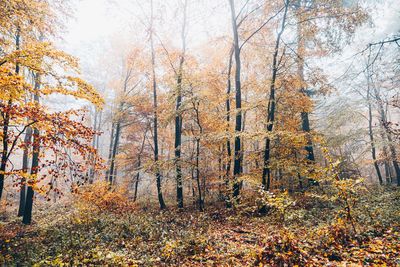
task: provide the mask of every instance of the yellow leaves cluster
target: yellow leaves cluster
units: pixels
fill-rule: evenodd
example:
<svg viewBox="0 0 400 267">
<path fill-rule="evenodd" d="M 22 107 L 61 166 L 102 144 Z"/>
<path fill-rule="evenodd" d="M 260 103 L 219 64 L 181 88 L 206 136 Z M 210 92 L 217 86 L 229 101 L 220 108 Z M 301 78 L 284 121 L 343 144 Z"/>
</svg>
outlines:
<svg viewBox="0 0 400 267">
<path fill-rule="evenodd" d="M 162 249 L 162 256 L 167 259 L 168 259 L 175 255 L 175 250 L 178 246 L 178 242 L 176 241 L 167 241 Z"/>
<path fill-rule="evenodd" d="M 64 76 L 57 74 L 61 70 L 68 72 L 80 73 L 77 59 L 61 51 L 54 49 L 51 43 L 47 42 L 32 42 L 24 45 L 23 49 L 13 51 L 0 59 L 1 66 L 0 69 L 0 85 L 2 89 L 0 95 L 0 100 L 11 99 L 18 99 L 24 96 L 28 91 L 32 91 L 32 86 L 25 82 L 23 77 L 12 74 L 11 67 L 17 64 L 21 67 L 25 67 L 31 71 L 44 76 L 43 80 L 48 76 L 54 78 L 58 83 L 57 87 L 48 86 L 41 90 L 41 93 L 47 95 L 53 93 L 57 93 L 74 96 L 74 97 L 87 100 L 98 107 L 102 107 L 104 101 L 93 86 L 89 84 L 80 78 L 71 76 Z"/>
<path fill-rule="evenodd" d="M 110 190 L 110 185 L 106 182 L 97 182 L 91 185 L 88 185 L 77 190 L 77 196 L 75 204 L 79 210 L 92 214 L 93 212 L 100 211 L 105 211 L 105 210 L 116 213 L 124 213 L 128 210 L 133 209 L 133 203 L 128 200 L 126 192 L 126 188 L 122 187 L 112 188 L 114 189 Z"/>
<path fill-rule="evenodd" d="M 3 66 L 4 67 L 0 67 L 0 100 L 5 101 L 10 100 L 19 99 L 23 96 L 25 92 L 24 90 L 27 86 L 22 77 L 18 75 L 13 74 L 11 70 Z"/>
<path fill-rule="evenodd" d="M 57 23 L 56 15 L 53 7 L 48 0 L 2 0 L 0 3 L 0 33 L 9 34 L 9 30 L 18 27 L 24 34 L 24 39 L 30 39 L 38 33 L 47 34 L 54 34 L 54 29 Z M 61 11 L 61 5 L 58 5 Z"/>
<path fill-rule="evenodd" d="M 0 62 L 4 64 L 7 63 L 13 65 L 18 64 L 22 66 L 26 67 L 35 72 L 41 74 L 46 75 L 57 76 L 56 69 L 60 68 L 61 70 L 68 71 L 79 72 L 79 67 L 78 62 L 76 58 L 62 51 L 55 49 L 50 42 L 33 41 L 28 43 L 24 43 L 21 48 L 22 49 L 12 51 L 0 59 Z"/>
<path fill-rule="evenodd" d="M 103 99 L 94 87 L 80 78 L 76 77 L 68 76 L 60 82 L 59 86 L 55 87 L 46 87 L 41 90 L 41 93 L 45 95 L 56 93 L 73 96 L 79 99 L 83 99 L 88 101 L 92 103 L 100 109 L 105 104 Z"/>
</svg>

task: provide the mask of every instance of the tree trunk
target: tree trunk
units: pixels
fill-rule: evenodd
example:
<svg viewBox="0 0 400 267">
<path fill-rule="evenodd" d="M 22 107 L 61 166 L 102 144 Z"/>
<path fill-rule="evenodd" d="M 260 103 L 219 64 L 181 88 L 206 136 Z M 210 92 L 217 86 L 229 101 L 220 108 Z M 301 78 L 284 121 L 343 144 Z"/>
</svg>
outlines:
<svg viewBox="0 0 400 267">
<path fill-rule="evenodd" d="M 29 165 L 29 147 L 32 137 L 32 128 L 28 127 L 26 130 L 24 141 L 25 147 L 24 145 L 22 164 L 22 168 L 23 174 L 27 174 L 28 173 Z M 18 212 L 18 216 L 23 216 L 26 198 L 26 178 L 22 177 L 24 178 L 21 178 L 21 185 L 20 198 Z"/>
<path fill-rule="evenodd" d="M 95 159 L 93 155 L 91 155 L 91 158 L 92 166 L 89 171 L 89 183 L 92 184 L 94 179 L 95 165 L 94 159 L 95 161 Z M 97 108 L 95 108 L 94 116 L 94 120 L 93 127 L 94 131 L 98 131 L 97 126 L 97 121 L 98 115 Z M 92 147 L 94 148 L 96 147 L 97 135 L 94 135 L 92 141 Z"/>
<path fill-rule="evenodd" d="M 275 86 L 278 69 L 278 58 L 281 36 L 285 28 L 288 6 L 289 5 L 288 0 L 285 0 L 285 6 L 284 13 L 280 30 L 277 37 L 273 56 L 272 71 L 272 75 L 270 87 L 270 92 L 268 106 L 267 129 L 267 133 L 272 133 L 275 117 L 275 110 L 276 106 L 275 97 Z M 271 141 L 269 136 L 268 136 L 265 143 L 264 158 L 264 163 L 262 177 L 262 185 L 264 189 L 268 191 L 270 189 L 271 179 L 270 161 L 270 157 Z"/>
<path fill-rule="evenodd" d="M 205 181 L 204 179 L 203 182 L 203 195 L 201 188 L 202 188 L 200 178 L 200 169 L 199 165 L 200 159 L 200 145 L 201 137 L 203 133 L 203 128 L 200 119 L 199 106 L 199 102 L 197 102 L 197 107 L 195 102 L 193 104 L 196 116 L 196 122 L 199 129 L 199 135 L 196 139 L 196 157 L 195 155 L 196 161 L 195 165 L 196 171 L 196 179 L 198 191 L 198 201 L 199 209 L 200 211 L 204 211 L 204 198 L 206 190 Z"/>
<path fill-rule="evenodd" d="M 9 131 L 10 115 L 8 111 L 11 107 L 12 103 L 11 97 L 8 102 L 7 112 L 1 114 L 3 118 L 3 144 L 1 161 L 0 166 L 0 200 L 1 200 L 4 188 L 4 183 L 5 175 L 4 173 L 6 170 L 8 159 L 9 154 L 8 147 L 9 135 Z M 20 49 L 20 29 L 18 26 L 15 37 L 16 52 Z M 15 70 L 15 74 L 18 75 L 20 71 L 20 67 L 18 63 L 16 63 Z"/>
<path fill-rule="evenodd" d="M 34 179 L 29 184 L 28 182 L 26 198 L 23 216 L 23 224 L 31 224 L 34 193 L 33 186 L 36 181 L 39 170 L 39 166 L 40 144 L 40 133 L 38 128 L 34 127 L 33 132 L 33 143 L 32 150 L 33 150 L 31 170 L 31 179 Z M 35 78 L 35 91 L 34 100 L 36 105 L 39 106 L 39 93 L 38 91 L 40 87 L 40 75 L 36 73 Z"/>
<path fill-rule="evenodd" d="M 181 151 L 182 127 L 182 116 L 181 112 L 182 94 L 182 84 L 183 66 L 185 58 L 186 46 L 186 39 L 185 35 L 187 14 L 186 12 L 187 8 L 187 0 L 184 1 L 183 19 L 182 28 L 181 30 L 182 48 L 177 76 L 177 89 L 176 104 L 175 127 L 175 156 L 176 178 L 177 202 L 178 208 L 183 208 L 183 186 L 181 164 Z"/>
<path fill-rule="evenodd" d="M 153 100 L 154 117 L 153 120 L 153 127 L 154 135 L 153 133 L 154 149 L 154 160 L 156 167 L 156 176 L 157 192 L 160 208 L 161 209 L 165 209 L 166 207 L 163 197 L 162 193 L 161 182 L 161 175 L 158 163 L 159 158 L 158 145 L 158 126 L 157 103 L 157 87 L 155 71 L 155 52 L 153 40 L 153 19 L 154 21 L 153 12 L 153 0 L 151 0 L 151 14 L 150 37 L 151 51 L 152 73 L 152 78 Z"/>
<path fill-rule="evenodd" d="M 390 133 L 388 133 L 389 147 L 391 153 L 392 161 L 395 171 L 397 183 L 397 186 L 400 186 L 400 168 L 399 164 L 397 160 L 397 156 L 395 148 L 393 144 L 393 141 L 391 137 Z"/>
<path fill-rule="evenodd" d="M 3 130 L 2 137 L 3 141 L 2 143 L 3 145 L 2 154 L 0 166 L 0 200 L 1 200 L 4 187 L 4 183 L 5 175 L 4 173 L 6 170 L 7 163 L 8 159 L 7 154 L 8 156 L 8 144 L 9 134 L 8 136 L 9 126 L 10 116 L 8 112 L 4 112 L 6 113 L 2 113 L 3 118 Z M 10 99 L 8 102 L 8 107 L 10 107 L 12 103 Z"/>
<path fill-rule="evenodd" d="M 230 114 L 231 110 L 230 106 L 231 82 L 231 78 L 232 64 L 233 58 L 234 48 L 233 46 L 230 52 L 228 65 L 227 82 L 226 103 L 226 117 L 227 127 L 226 131 L 228 135 L 226 140 L 227 160 L 226 164 L 225 183 L 228 191 L 225 197 L 226 205 L 229 208 L 232 204 L 230 199 L 229 188 L 229 184 L 231 173 L 231 167 L 232 153 L 231 149 L 230 130 Z"/>
<path fill-rule="evenodd" d="M 230 7 L 231 13 L 231 21 L 234 40 L 233 44 L 234 48 L 235 66 L 236 64 L 235 73 L 235 96 L 236 106 L 235 131 L 234 154 L 234 167 L 233 174 L 234 178 L 233 189 L 233 197 L 236 201 L 238 199 L 240 192 L 240 184 L 238 179 L 241 174 L 242 155 L 241 146 L 241 139 L 240 135 L 242 128 L 242 121 L 241 98 L 241 65 L 240 54 L 239 39 L 237 25 L 235 7 L 234 0 L 229 0 Z"/>
<path fill-rule="evenodd" d="M 112 154 L 114 141 L 115 129 L 115 125 L 113 121 L 111 127 L 110 140 L 109 147 L 108 160 L 108 164 L 111 164 Z M 105 177 L 105 181 L 109 183 L 111 182 L 109 180 L 110 172 L 108 168 L 106 171 Z"/>
<path fill-rule="evenodd" d="M 387 160 L 388 155 L 387 150 L 387 149 L 385 146 L 383 149 L 383 153 L 385 158 L 384 163 L 385 176 L 386 184 L 389 185 L 391 184 L 392 176 L 391 178 L 390 166 L 389 162 Z"/>
<path fill-rule="evenodd" d="M 199 209 L 200 211 L 204 211 L 204 202 L 203 200 L 201 187 L 200 178 L 199 160 L 200 156 L 200 138 L 197 138 L 196 141 L 196 178 L 198 190 L 198 201 Z"/>
<path fill-rule="evenodd" d="M 376 155 L 376 151 L 372 126 L 373 117 L 372 114 L 372 106 L 370 96 L 370 92 L 369 73 L 366 75 L 368 75 L 367 80 L 368 80 L 367 85 L 368 89 L 367 90 L 368 112 L 368 118 L 369 134 L 371 146 L 371 153 L 373 162 L 377 175 L 380 185 L 384 184 L 383 183 L 381 172 L 378 165 Z"/>
<path fill-rule="evenodd" d="M 299 6 L 297 10 L 297 21 L 298 19 L 297 28 L 297 37 L 298 41 L 297 52 L 297 69 L 299 80 L 300 78 L 301 86 L 300 91 L 303 95 L 303 96 L 308 98 L 311 96 L 307 92 L 307 88 L 304 88 L 305 82 L 304 73 L 305 57 L 306 53 L 305 48 L 306 50 L 305 41 L 305 36 L 303 32 L 301 14 L 305 11 Z M 309 113 L 306 111 L 301 111 L 301 118 L 302 124 L 301 122 L 302 131 L 306 133 L 306 139 L 307 145 L 306 143 L 305 149 L 307 153 L 307 160 L 311 163 L 315 162 L 312 139 L 311 140 L 310 132 Z"/>
<path fill-rule="evenodd" d="M 400 186 L 400 168 L 399 163 L 397 160 L 397 154 L 393 141 L 391 134 L 385 126 L 387 124 L 387 120 L 386 116 L 382 102 L 382 100 L 378 91 L 375 86 L 373 86 L 375 97 L 377 101 L 378 109 L 381 119 L 381 124 L 385 130 L 389 143 L 388 145 L 392 160 L 393 166 L 394 166 L 397 183 L 398 186 Z"/>
<path fill-rule="evenodd" d="M 146 128 L 143 138 L 140 151 L 138 155 L 137 166 L 137 173 L 135 179 L 134 196 L 134 202 L 135 202 L 137 198 L 137 194 L 139 181 L 140 176 L 141 158 L 142 152 L 143 154 L 146 138 L 146 137 L 148 129 Z"/>
<path fill-rule="evenodd" d="M 120 136 L 121 128 L 121 124 L 119 120 L 116 125 L 115 133 L 115 137 L 113 141 L 113 147 L 112 151 L 110 167 L 109 172 L 109 176 L 108 180 L 111 186 L 112 185 L 115 183 L 115 176 L 116 172 L 115 163 L 115 158 L 117 154 L 118 150 Z"/>
</svg>

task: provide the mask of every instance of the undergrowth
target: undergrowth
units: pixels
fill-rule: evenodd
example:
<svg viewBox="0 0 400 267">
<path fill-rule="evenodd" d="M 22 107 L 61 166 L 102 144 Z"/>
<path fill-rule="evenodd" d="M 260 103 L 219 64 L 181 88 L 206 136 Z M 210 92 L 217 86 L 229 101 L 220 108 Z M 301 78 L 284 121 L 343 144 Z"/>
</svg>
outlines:
<svg viewBox="0 0 400 267">
<path fill-rule="evenodd" d="M 398 266 L 400 262 L 400 193 L 397 189 L 367 188 L 368 193 L 363 192 L 353 198 L 351 205 L 351 223 L 346 215 L 340 199 L 321 194 L 315 189 L 302 193 L 290 194 L 283 192 L 268 196 L 269 212 L 264 217 L 257 213 L 258 204 L 244 199 L 241 204 L 231 209 L 224 208 L 223 203 L 210 204 L 205 212 L 197 212 L 194 207 L 188 207 L 184 210 L 169 209 L 165 211 L 160 211 L 138 204 L 132 203 L 127 197 L 127 193 L 118 188 L 110 190 L 106 185 L 98 184 L 82 189 L 72 201 L 61 203 L 49 209 L 45 207 L 37 211 L 35 224 L 27 227 L 18 223 L 16 218 L 10 215 L 0 225 L 1 264 L 9 266 L 205 266 L 327 266 Z"/>
</svg>

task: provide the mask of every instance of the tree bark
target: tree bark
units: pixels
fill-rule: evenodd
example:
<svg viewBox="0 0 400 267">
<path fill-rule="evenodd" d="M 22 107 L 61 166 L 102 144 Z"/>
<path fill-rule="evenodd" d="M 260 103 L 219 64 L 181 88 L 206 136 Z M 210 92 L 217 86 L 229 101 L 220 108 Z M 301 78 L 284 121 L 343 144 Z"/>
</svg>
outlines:
<svg viewBox="0 0 400 267">
<path fill-rule="evenodd" d="M 32 137 L 32 128 L 28 127 L 25 134 L 24 143 L 25 144 L 23 152 L 22 167 L 23 174 L 27 174 L 28 173 L 29 165 L 29 147 Z M 26 178 L 22 177 L 21 180 L 20 198 L 18 212 L 18 217 L 23 216 L 24 212 L 26 197 Z"/>
<path fill-rule="evenodd" d="M 273 56 L 272 71 L 272 75 L 270 87 L 270 92 L 268 106 L 267 129 L 267 133 L 272 133 L 275 117 L 276 102 L 275 101 L 275 86 L 278 69 L 278 58 L 281 36 L 284 32 L 287 14 L 288 8 L 288 4 L 289 6 L 288 0 L 285 0 L 285 6 L 284 15 L 283 15 L 281 27 L 276 40 L 274 52 Z M 262 185 L 265 190 L 270 190 L 271 179 L 270 160 L 271 139 L 270 136 L 267 136 L 265 144 L 264 157 L 264 163 L 262 177 Z"/>
<path fill-rule="evenodd" d="M 228 67 L 227 78 L 227 82 L 226 103 L 226 118 L 227 126 L 226 131 L 228 135 L 226 141 L 226 146 L 227 158 L 226 165 L 225 182 L 228 192 L 230 191 L 229 188 L 229 184 L 231 173 L 231 168 L 232 152 L 231 148 L 230 131 L 230 115 L 231 109 L 230 105 L 231 105 L 230 99 L 231 89 L 231 78 L 232 64 L 233 58 L 234 48 L 233 46 L 230 52 Z M 227 193 L 225 197 L 226 205 L 228 208 L 232 205 L 229 193 Z"/>
<path fill-rule="evenodd" d="M 153 100 L 153 110 L 154 108 L 153 127 L 154 155 L 154 159 L 156 171 L 156 180 L 157 192 L 160 208 L 161 209 L 165 209 L 166 207 L 163 197 L 162 193 L 161 180 L 161 174 L 158 163 L 159 159 L 158 142 L 158 125 L 157 102 L 157 85 L 155 71 L 155 52 L 153 40 L 153 19 L 154 21 L 153 12 L 153 0 L 149 1 L 151 2 L 150 35 L 151 55 L 152 73 L 152 78 Z"/>
<path fill-rule="evenodd" d="M 241 97 L 241 65 L 240 52 L 239 39 L 237 25 L 235 7 L 234 0 L 229 0 L 230 7 L 231 13 L 231 21 L 234 40 L 233 40 L 235 63 L 235 97 L 236 105 L 235 109 L 236 114 L 235 121 L 235 131 L 234 154 L 234 167 L 233 174 L 234 178 L 233 187 L 233 198 L 237 200 L 239 196 L 240 192 L 240 184 L 238 180 L 242 170 L 241 166 L 242 162 L 241 140 L 242 122 Z"/>
<path fill-rule="evenodd" d="M 196 178 L 198 190 L 198 201 L 199 209 L 200 211 L 204 211 L 204 203 L 202 195 L 201 185 L 200 180 L 200 170 L 199 166 L 200 150 L 200 138 L 197 138 L 196 141 Z"/>
<path fill-rule="evenodd" d="M 92 166 L 89 171 L 89 183 L 92 184 L 94 179 L 95 168 L 95 164 L 96 164 L 94 161 L 95 159 L 93 155 L 91 155 L 91 158 Z M 97 108 L 95 108 L 94 116 L 94 120 L 93 127 L 94 131 L 98 131 L 97 126 L 97 121 L 98 115 Z M 92 147 L 95 148 L 96 146 L 97 136 L 99 135 L 94 135 L 92 141 Z"/>
<path fill-rule="evenodd" d="M 177 202 L 178 208 L 183 208 L 183 186 L 181 165 L 181 161 L 182 129 L 182 116 L 181 112 L 182 96 L 182 85 L 183 65 L 185 60 L 186 44 L 186 39 L 185 35 L 186 30 L 187 10 L 187 0 L 185 0 L 183 10 L 183 20 L 181 32 L 182 50 L 180 57 L 179 66 L 177 76 L 177 91 L 176 100 L 175 131 L 175 156 L 176 178 Z"/>
<path fill-rule="evenodd" d="M 392 160 L 392 163 L 394 167 L 397 182 L 397 186 L 400 186 L 400 168 L 399 163 L 397 159 L 397 152 L 393 143 L 393 139 L 390 132 L 387 129 L 387 127 L 383 126 L 387 124 L 387 120 L 386 116 L 382 102 L 382 100 L 378 91 L 374 85 L 373 87 L 375 96 L 378 108 L 378 111 L 380 115 L 381 119 L 381 124 L 383 127 L 386 133 L 389 143 L 388 145 Z"/>
<path fill-rule="evenodd" d="M 4 185 L 5 173 L 7 165 L 9 153 L 8 149 L 9 134 L 9 130 L 10 116 L 9 111 L 12 105 L 12 102 L 11 97 L 8 102 L 7 107 L 5 112 L 1 114 L 3 118 L 3 140 L 2 144 L 3 144 L 1 161 L 0 164 L 0 200 L 1 200 L 4 188 Z M 17 27 L 15 38 L 16 51 L 20 50 L 20 29 L 21 28 Z M 18 75 L 20 71 L 20 67 L 18 63 L 16 63 L 15 70 L 15 74 Z"/>
<path fill-rule="evenodd" d="M 200 119 L 199 107 L 199 103 L 198 102 L 196 107 L 196 103 L 193 103 L 196 116 L 196 122 L 199 129 L 199 135 L 196 139 L 196 154 L 195 158 L 196 158 L 195 162 L 196 168 L 196 179 L 198 191 L 198 201 L 199 209 L 200 211 L 204 211 L 204 198 L 206 190 L 205 183 L 204 179 L 203 181 L 203 189 L 204 194 L 202 194 L 200 178 L 200 169 L 199 165 L 200 159 L 200 147 L 201 137 L 203 133 L 203 128 Z"/>
<path fill-rule="evenodd" d="M 137 173 L 135 179 L 134 196 L 134 203 L 137 199 L 137 195 L 139 180 L 140 176 L 141 158 L 142 152 L 143 154 L 146 138 L 146 137 L 148 129 L 146 128 L 143 138 L 140 151 L 138 155 L 137 166 Z"/>
<path fill-rule="evenodd" d="M 31 224 L 34 193 L 33 186 L 36 181 L 39 168 L 40 143 L 40 132 L 38 128 L 34 126 L 33 133 L 33 143 L 32 150 L 33 150 L 31 170 L 31 179 L 34 179 L 29 184 L 28 182 L 26 198 L 23 216 L 23 221 L 22 219 L 23 224 Z M 34 101 L 37 106 L 39 106 L 39 94 L 38 90 L 40 89 L 40 75 L 36 73 L 35 78 L 35 88 Z"/>
<path fill-rule="evenodd" d="M 111 164 L 112 154 L 114 141 L 115 129 L 115 124 L 116 123 L 112 122 L 111 127 L 110 139 L 109 148 L 108 159 L 108 163 L 106 164 Z M 110 171 L 108 168 L 106 171 L 105 177 L 105 181 L 109 183 L 110 183 L 109 177 L 110 175 Z"/>
<path fill-rule="evenodd" d="M 3 119 L 3 134 L 2 138 L 3 140 L 2 144 L 3 144 L 1 161 L 0 166 L 0 200 L 1 200 L 4 188 L 4 184 L 5 174 L 8 158 L 7 156 L 8 154 L 8 145 L 9 133 L 8 135 L 9 127 L 10 115 L 8 111 L 2 113 Z M 9 109 L 10 108 L 12 103 L 10 99 L 7 105 L 8 105 L 7 109 Z"/>
<path fill-rule="evenodd" d="M 302 21 L 301 15 L 304 11 L 302 7 L 300 2 L 296 12 L 297 18 L 297 38 L 298 42 L 297 51 L 297 66 L 298 76 L 300 80 L 301 84 L 300 92 L 304 95 L 303 96 L 308 98 L 310 97 L 308 93 L 306 88 L 304 88 L 305 81 L 304 74 L 305 57 L 306 53 L 305 35 L 304 35 L 301 21 Z M 315 162 L 312 139 L 311 140 L 310 132 L 309 113 L 306 111 L 301 111 L 301 118 L 302 124 L 301 122 L 302 131 L 306 133 L 306 146 L 304 147 L 307 153 L 307 160 L 311 163 Z"/>
<path fill-rule="evenodd" d="M 376 150 L 372 125 L 373 118 L 372 113 L 372 106 L 370 96 L 370 81 L 369 72 L 367 72 L 367 91 L 368 111 L 368 120 L 369 134 L 371 146 L 371 153 L 373 162 L 377 175 L 380 185 L 384 184 L 383 183 L 382 175 L 377 162 L 376 154 Z"/>
<path fill-rule="evenodd" d="M 121 129 L 121 125 L 120 121 L 117 121 L 116 126 L 115 133 L 115 137 L 113 141 L 113 146 L 111 158 L 110 168 L 109 172 L 109 176 L 108 180 L 111 186 L 112 185 L 115 183 L 115 176 L 116 172 L 115 163 L 115 158 L 118 152 L 119 141 L 120 137 Z"/>
</svg>

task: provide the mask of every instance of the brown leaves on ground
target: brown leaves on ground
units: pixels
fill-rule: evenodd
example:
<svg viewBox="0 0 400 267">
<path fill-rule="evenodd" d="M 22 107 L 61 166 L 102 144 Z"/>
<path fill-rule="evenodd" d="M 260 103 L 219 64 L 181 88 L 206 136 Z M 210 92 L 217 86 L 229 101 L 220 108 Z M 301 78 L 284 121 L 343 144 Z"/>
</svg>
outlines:
<svg viewBox="0 0 400 267">
<path fill-rule="evenodd" d="M 170 209 L 162 212 L 130 202 L 124 191 L 116 188 L 111 190 L 104 184 L 96 184 L 91 187 L 81 188 L 72 202 L 67 205 L 56 205 L 51 208 L 43 207 L 38 212 L 36 223 L 28 227 L 21 226 L 15 217 L 4 217 L 5 222 L 0 225 L 1 263 L 7 265 L 62 266 L 239 266 L 398 266 L 400 262 L 400 232 L 398 203 L 391 203 L 392 209 L 380 206 L 377 210 L 385 209 L 379 214 L 380 222 L 375 224 L 367 220 L 361 221 L 357 218 L 355 233 L 347 220 L 339 217 L 328 222 L 325 217 L 330 216 L 324 206 L 319 207 L 315 205 L 306 209 L 294 205 L 284 224 L 272 209 L 267 216 L 262 217 L 242 211 L 240 206 L 233 209 L 226 209 L 222 203 L 216 203 L 205 212 L 197 212 L 193 206 L 183 210 Z M 396 191 L 367 198 L 370 204 L 378 201 L 384 203 L 390 199 L 395 199 Z M 298 213 L 302 215 L 302 220 L 290 218 Z M 330 215 L 334 217 L 337 211 L 333 208 Z M 353 216 L 357 217 L 358 212 L 355 208 Z M 370 207 L 371 214 L 378 212 Z"/>
</svg>

